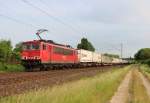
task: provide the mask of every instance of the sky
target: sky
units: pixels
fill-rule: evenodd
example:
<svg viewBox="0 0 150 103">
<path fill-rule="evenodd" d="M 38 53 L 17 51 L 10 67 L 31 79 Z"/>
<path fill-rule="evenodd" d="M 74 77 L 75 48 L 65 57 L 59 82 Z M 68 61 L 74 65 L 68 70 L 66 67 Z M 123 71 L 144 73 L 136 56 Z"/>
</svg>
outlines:
<svg viewBox="0 0 150 103">
<path fill-rule="evenodd" d="M 141 48 L 149 48 L 150 36 L 150 0 L 0 0 L 0 39 L 8 39 L 12 41 L 13 47 L 17 43 L 22 41 L 26 41 L 36 39 L 38 39 L 35 34 L 37 30 L 43 28 L 49 30 L 49 32 L 41 34 L 42 38 L 47 39 L 53 40 L 56 42 L 64 44 L 69 44 L 75 47 L 79 43 L 81 38 L 86 37 L 93 44 L 96 49 L 96 51 L 104 53 L 105 52 L 109 53 L 120 54 L 121 42 L 123 45 L 123 57 L 128 57 L 132 56 Z"/>
</svg>

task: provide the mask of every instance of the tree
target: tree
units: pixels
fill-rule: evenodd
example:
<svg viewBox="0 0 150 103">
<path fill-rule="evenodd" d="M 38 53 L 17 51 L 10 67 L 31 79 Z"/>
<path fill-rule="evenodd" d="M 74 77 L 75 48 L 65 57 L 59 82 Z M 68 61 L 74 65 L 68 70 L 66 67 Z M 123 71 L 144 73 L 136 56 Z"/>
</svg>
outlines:
<svg viewBox="0 0 150 103">
<path fill-rule="evenodd" d="M 134 57 L 135 57 L 136 60 L 146 60 L 150 59 L 150 48 L 144 48 L 142 49 L 141 49 L 136 53 Z"/>
<path fill-rule="evenodd" d="M 91 42 L 88 41 L 87 38 L 82 38 L 81 41 L 82 42 L 77 45 L 78 50 L 79 49 L 83 49 L 91 51 L 95 51 L 95 49 L 91 43 Z"/>
<path fill-rule="evenodd" d="M 91 43 L 90 41 L 88 44 L 88 46 L 90 51 L 95 51 L 95 49 Z"/>
<path fill-rule="evenodd" d="M 20 53 L 22 49 L 22 42 L 16 44 L 14 49 L 13 50 L 13 57 L 11 57 L 18 61 L 21 59 Z"/>
<path fill-rule="evenodd" d="M 3 62 L 8 62 L 10 59 L 12 52 L 12 48 L 11 41 L 9 40 L 0 40 L 0 61 Z"/>
<path fill-rule="evenodd" d="M 114 58 L 119 58 L 119 55 L 115 54 L 110 54 L 106 53 L 103 55 L 108 56 Z"/>
</svg>

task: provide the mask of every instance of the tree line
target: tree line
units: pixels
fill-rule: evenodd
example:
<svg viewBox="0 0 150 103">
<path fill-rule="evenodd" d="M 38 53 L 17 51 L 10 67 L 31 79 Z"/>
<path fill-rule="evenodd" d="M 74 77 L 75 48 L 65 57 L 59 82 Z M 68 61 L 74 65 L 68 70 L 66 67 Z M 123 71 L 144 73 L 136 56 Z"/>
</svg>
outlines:
<svg viewBox="0 0 150 103">
<path fill-rule="evenodd" d="M 134 57 L 136 61 L 141 63 L 148 64 L 150 67 L 150 48 L 143 48 L 139 50 L 134 56 Z"/>
<path fill-rule="evenodd" d="M 20 57 L 21 45 L 23 44 L 20 43 L 16 44 L 15 48 L 14 49 L 10 40 L 0 40 L 0 62 L 3 63 L 10 63 L 15 62 L 15 63 L 20 61 Z"/>
<path fill-rule="evenodd" d="M 108 56 L 112 58 L 119 58 L 119 55 L 115 54 L 110 54 L 106 53 L 103 55 Z"/>
</svg>

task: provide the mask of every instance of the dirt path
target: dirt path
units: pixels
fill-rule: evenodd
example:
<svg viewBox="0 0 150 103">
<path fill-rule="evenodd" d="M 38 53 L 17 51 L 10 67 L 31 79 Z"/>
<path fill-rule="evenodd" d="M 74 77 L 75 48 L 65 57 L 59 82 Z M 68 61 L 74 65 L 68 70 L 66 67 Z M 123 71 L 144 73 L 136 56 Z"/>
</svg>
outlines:
<svg viewBox="0 0 150 103">
<path fill-rule="evenodd" d="M 118 89 L 110 101 L 110 103 L 126 103 L 130 102 L 135 103 L 150 103 L 150 98 L 149 100 L 150 94 L 150 81 L 140 72 L 139 71 L 139 67 L 138 65 L 134 65 L 131 69 L 127 74 L 122 82 L 118 88 Z"/>
<path fill-rule="evenodd" d="M 132 76 L 131 73 L 132 75 L 132 70 L 130 70 L 127 75 L 126 75 L 124 79 L 120 85 L 117 91 L 110 101 L 110 103 L 126 103 L 128 99 L 129 95 L 129 91 L 128 93 L 129 89 L 130 78 L 131 80 Z"/>
<path fill-rule="evenodd" d="M 150 84 L 149 80 L 145 77 L 144 76 L 140 71 L 139 73 L 140 77 L 142 80 L 144 86 L 145 86 L 148 96 L 150 97 Z"/>
</svg>

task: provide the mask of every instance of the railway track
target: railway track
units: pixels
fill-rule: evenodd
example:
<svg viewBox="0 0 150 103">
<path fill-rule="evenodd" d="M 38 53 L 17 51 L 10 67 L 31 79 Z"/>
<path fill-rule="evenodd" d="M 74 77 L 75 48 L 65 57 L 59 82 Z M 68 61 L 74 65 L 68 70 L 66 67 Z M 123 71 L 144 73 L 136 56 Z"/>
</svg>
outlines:
<svg viewBox="0 0 150 103">
<path fill-rule="evenodd" d="M 56 70 L 40 72 L 29 72 L 11 73 L 0 73 L 0 97 L 9 96 L 11 95 L 23 93 L 30 90 L 35 90 L 41 88 L 45 88 L 50 86 L 59 85 L 69 81 L 77 80 L 83 77 L 88 77 L 93 76 L 103 71 L 105 71 L 109 70 L 113 68 L 114 67 L 111 66 L 107 67 L 92 68 L 80 69 L 74 69 Z"/>
</svg>

